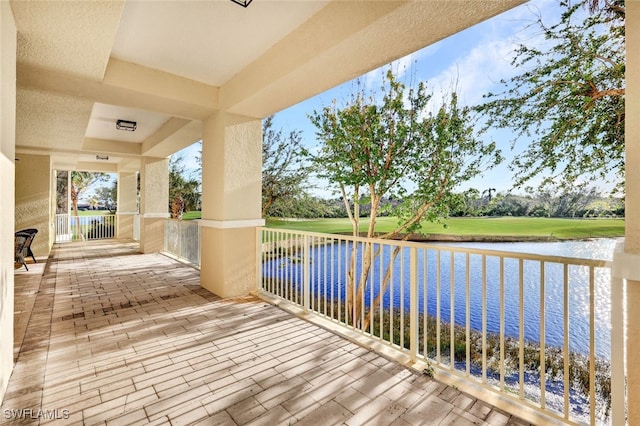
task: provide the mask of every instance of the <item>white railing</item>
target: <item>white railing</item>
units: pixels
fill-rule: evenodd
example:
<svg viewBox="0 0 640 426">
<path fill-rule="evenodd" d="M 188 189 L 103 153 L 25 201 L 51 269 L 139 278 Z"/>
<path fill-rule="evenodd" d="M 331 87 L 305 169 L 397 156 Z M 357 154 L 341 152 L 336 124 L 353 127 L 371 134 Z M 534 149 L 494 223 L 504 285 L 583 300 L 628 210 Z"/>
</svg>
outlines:
<svg viewBox="0 0 640 426">
<path fill-rule="evenodd" d="M 116 215 L 110 215 L 77 216 L 65 214 L 57 214 L 55 220 L 56 243 L 84 240 L 111 239 L 115 238 L 115 233 Z"/>
<path fill-rule="evenodd" d="M 140 230 L 141 214 L 137 213 L 133 215 L 133 238 L 136 242 L 140 240 Z"/>
<path fill-rule="evenodd" d="M 164 240 L 163 251 L 182 260 L 186 261 L 191 264 L 198 267 L 200 266 L 200 233 L 199 226 L 197 221 L 186 221 L 174 219 L 166 219 L 164 222 Z"/>
<path fill-rule="evenodd" d="M 481 389 L 489 390 L 551 418 L 571 424 L 578 423 L 597 424 L 610 422 L 611 392 L 611 289 L 610 264 L 605 261 L 448 247 L 436 245 L 258 228 L 258 289 L 283 299 L 377 341 L 426 365 L 426 373 L 444 371 Z"/>
</svg>

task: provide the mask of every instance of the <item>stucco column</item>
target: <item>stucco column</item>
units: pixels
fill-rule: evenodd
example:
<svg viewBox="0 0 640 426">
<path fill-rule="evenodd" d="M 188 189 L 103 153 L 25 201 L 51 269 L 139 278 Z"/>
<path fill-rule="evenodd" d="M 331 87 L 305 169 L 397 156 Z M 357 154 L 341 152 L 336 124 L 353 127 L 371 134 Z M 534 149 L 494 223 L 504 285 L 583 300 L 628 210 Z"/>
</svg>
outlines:
<svg viewBox="0 0 640 426">
<path fill-rule="evenodd" d="M 118 174 L 117 191 L 117 238 L 124 238 L 129 239 L 133 238 L 134 218 L 138 212 L 137 197 L 137 189 L 138 173 L 129 173 L 121 172 Z"/>
<path fill-rule="evenodd" d="M 18 154 L 15 169 L 15 230 L 34 228 L 39 231 L 30 247 L 37 258 L 47 258 L 53 241 L 53 225 L 52 198 L 56 198 L 52 188 L 53 172 L 51 168 L 51 158 L 47 155 Z"/>
<path fill-rule="evenodd" d="M 156 158 L 144 157 L 141 162 L 140 205 L 141 222 L 140 231 L 140 249 L 142 253 L 151 253 L 161 251 L 163 247 L 164 223 L 164 219 L 169 218 L 168 207 L 169 175 L 168 176 L 169 158 Z"/>
<path fill-rule="evenodd" d="M 203 123 L 202 184 L 201 257 L 201 286 L 222 297 L 229 297 L 246 294 L 256 288 L 256 242 L 255 227 L 265 224 L 261 218 L 262 162 L 262 127 L 261 120 L 219 112 Z"/>
<path fill-rule="evenodd" d="M 17 33 L 12 11 L 9 2 L 0 2 L 0 70 L 0 199 L 5 207 L 0 209 L 0 337 L 0 401 L 3 400 L 11 374 L 13 366 L 14 282 L 13 260 L 14 224 L 14 210 L 11 206 L 15 204 L 15 167 L 14 160 L 15 156 L 16 106 L 16 41 Z"/>
<path fill-rule="evenodd" d="M 626 3 L 626 86 L 625 107 L 626 111 L 625 130 L 626 177 L 625 222 L 625 246 L 618 249 L 614 257 L 613 284 L 623 288 L 613 288 L 612 292 L 622 292 L 626 287 L 626 297 L 622 298 L 626 317 L 626 326 L 624 332 L 626 340 L 626 361 L 628 424 L 640 424 L 640 308 L 640 236 L 640 121 L 636 119 L 640 113 L 640 1 L 631 1 Z M 621 349 L 612 341 L 612 356 Z M 613 325 L 612 338 L 620 332 Z M 616 424 L 623 424 L 624 418 L 614 419 Z M 618 314 L 614 305 L 612 315 L 613 319 Z"/>
</svg>

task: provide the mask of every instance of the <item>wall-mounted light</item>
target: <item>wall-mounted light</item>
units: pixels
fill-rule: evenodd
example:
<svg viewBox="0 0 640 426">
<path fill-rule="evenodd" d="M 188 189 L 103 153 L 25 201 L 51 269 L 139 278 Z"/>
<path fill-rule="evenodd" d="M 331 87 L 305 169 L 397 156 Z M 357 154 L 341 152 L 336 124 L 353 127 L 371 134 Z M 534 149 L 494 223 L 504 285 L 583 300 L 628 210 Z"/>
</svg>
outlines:
<svg viewBox="0 0 640 426">
<path fill-rule="evenodd" d="M 109 160 L 109 156 L 103 155 L 96 155 L 96 160 L 101 160 L 105 161 Z"/>
<path fill-rule="evenodd" d="M 116 128 L 120 130 L 129 131 L 135 131 L 137 127 L 137 123 L 133 121 L 123 120 L 118 119 L 116 123 Z"/>
<path fill-rule="evenodd" d="M 230 0 L 233 2 L 241 6 L 245 7 L 245 8 L 249 6 L 249 4 L 254 0 Z"/>
</svg>

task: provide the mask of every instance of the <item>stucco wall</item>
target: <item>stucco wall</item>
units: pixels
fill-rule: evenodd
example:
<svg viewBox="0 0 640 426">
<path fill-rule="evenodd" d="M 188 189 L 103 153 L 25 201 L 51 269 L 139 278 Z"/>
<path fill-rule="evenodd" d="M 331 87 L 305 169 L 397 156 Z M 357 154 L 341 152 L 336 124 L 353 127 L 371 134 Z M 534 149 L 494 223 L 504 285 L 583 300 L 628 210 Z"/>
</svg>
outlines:
<svg viewBox="0 0 640 426">
<path fill-rule="evenodd" d="M 8 2 L 1 1 L 0 6 L 0 71 L 0 199 L 3 203 L 0 207 L 0 360 L 0 401 L 3 400 L 13 366 L 13 341 L 14 287 L 13 260 L 14 211 L 12 207 L 14 200 L 14 174 L 16 91 L 16 29 L 11 9 Z"/>
<path fill-rule="evenodd" d="M 203 179 L 201 235 L 201 286 L 222 297 L 230 297 L 249 293 L 256 288 L 255 264 L 256 260 L 255 239 L 255 227 L 263 223 L 261 219 L 262 159 L 262 131 L 261 120 L 221 112 L 214 115 L 203 124 Z"/>
<path fill-rule="evenodd" d="M 50 249 L 51 203 L 51 186 L 52 176 L 50 166 L 50 156 L 19 154 L 15 167 L 15 230 L 30 228 L 39 229 L 31 248 L 37 258 L 47 258 Z"/>
<path fill-rule="evenodd" d="M 640 179 L 640 123 L 636 118 L 640 112 L 640 54 L 638 54 L 640 47 L 640 29 L 637 24 L 640 19 L 640 2 L 628 2 L 626 6 L 627 10 L 626 39 L 627 60 L 626 75 L 626 117 L 633 117 L 625 122 L 626 168 L 626 189 L 625 212 L 626 216 L 625 225 L 625 252 L 640 255 L 640 188 L 638 184 Z M 631 21 L 635 24 L 630 25 Z"/>
<path fill-rule="evenodd" d="M 142 160 L 140 199 L 140 212 L 142 216 L 141 225 L 140 251 L 144 253 L 160 252 L 163 247 L 163 219 L 169 218 L 168 207 L 168 202 L 169 180 L 168 175 L 169 159 L 164 158 L 162 159 L 145 157 Z"/>
<path fill-rule="evenodd" d="M 252 220 L 261 218 L 262 164 L 262 121 L 257 119 L 219 112 L 203 123 L 202 174 L 202 218 L 221 221 Z"/>
<path fill-rule="evenodd" d="M 119 173 L 117 187 L 118 195 L 117 238 L 133 238 L 134 230 L 134 213 L 138 212 L 137 199 L 137 185 L 138 177 L 137 173 Z"/>
</svg>

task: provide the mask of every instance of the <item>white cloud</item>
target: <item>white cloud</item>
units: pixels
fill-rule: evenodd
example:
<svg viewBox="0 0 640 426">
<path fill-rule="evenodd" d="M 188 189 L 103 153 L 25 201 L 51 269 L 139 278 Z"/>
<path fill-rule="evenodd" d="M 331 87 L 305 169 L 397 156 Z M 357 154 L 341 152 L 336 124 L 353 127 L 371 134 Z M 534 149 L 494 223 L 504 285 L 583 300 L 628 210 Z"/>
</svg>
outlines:
<svg viewBox="0 0 640 426">
<path fill-rule="evenodd" d="M 482 100 L 482 96 L 492 89 L 499 80 L 513 75 L 515 71 L 510 63 L 513 56 L 514 44 L 508 40 L 491 40 L 475 47 L 466 55 L 458 59 L 447 68 L 436 76 L 430 79 L 428 83 L 435 95 L 439 93 L 446 94 L 456 91 L 459 95 L 462 102 L 466 104 L 476 104 Z"/>
<path fill-rule="evenodd" d="M 540 16 L 546 24 L 558 22 L 560 10 L 556 0 L 537 0 L 528 3 L 455 36 L 459 41 L 466 37 L 471 41 L 467 51 L 462 50 L 457 58 L 453 59 L 447 68 L 427 80 L 435 95 L 450 94 L 454 89 L 458 94 L 461 102 L 468 105 L 480 103 L 484 94 L 500 90 L 503 86 L 498 83 L 502 79 L 507 80 L 519 72 L 511 63 L 515 55 L 515 51 L 519 44 L 540 45 L 545 42 L 535 21 Z M 422 57 L 425 52 L 432 56 L 432 47 L 442 55 L 441 42 L 420 52 L 420 63 L 426 63 Z M 447 46 L 455 49 L 464 44 L 458 41 Z"/>
</svg>

